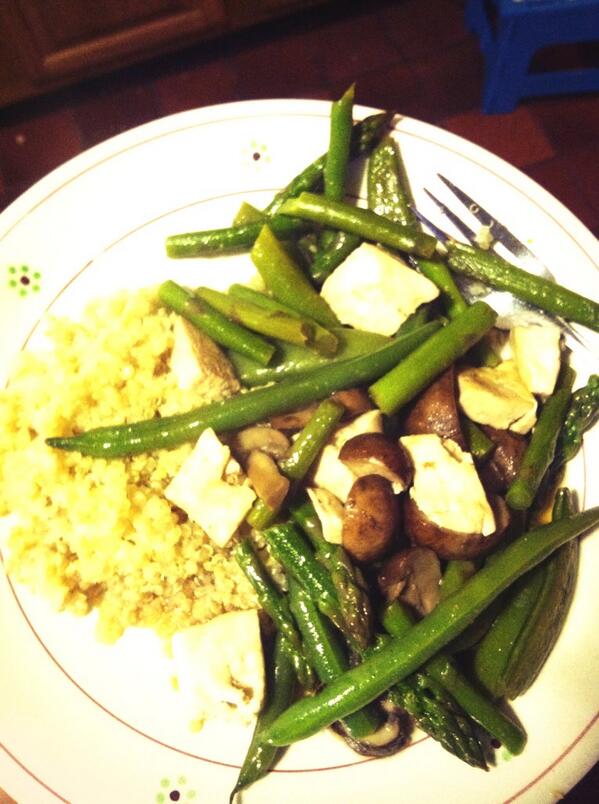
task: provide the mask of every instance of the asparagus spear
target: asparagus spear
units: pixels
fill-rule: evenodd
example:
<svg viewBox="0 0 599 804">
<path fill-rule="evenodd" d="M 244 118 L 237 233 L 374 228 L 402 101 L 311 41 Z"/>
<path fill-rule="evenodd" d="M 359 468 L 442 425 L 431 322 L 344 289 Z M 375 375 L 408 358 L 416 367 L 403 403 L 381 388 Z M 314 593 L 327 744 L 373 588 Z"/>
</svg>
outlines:
<svg viewBox="0 0 599 804">
<path fill-rule="evenodd" d="M 286 597 L 279 592 L 246 539 L 239 542 L 234 549 L 234 555 L 237 562 L 250 582 L 255 591 L 261 607 L 274 622 L 283 639 L 282 648 L 287 654 L 297 676 L 299 682 L 304 689 L 314 689 L 314 679 L 311 667 L 304 654 L 302 642 L 290 612 Z"/>
<path fill-rule="evenodd" d="M 323 537 L 320 522 L 312 504 L 308 499 L 296 499 L 289 506 L 289 512 L 293 520 L 309 539 L 315 552 L 315 557 L 329 572 L 338 600 L 342 620 L 346 629 L 353 637 L 359 650 L 365 650 L 372 640 L 372 612 L 369 598 L 363 582 L 342 546 L 329 543 Z"/>
</svg>

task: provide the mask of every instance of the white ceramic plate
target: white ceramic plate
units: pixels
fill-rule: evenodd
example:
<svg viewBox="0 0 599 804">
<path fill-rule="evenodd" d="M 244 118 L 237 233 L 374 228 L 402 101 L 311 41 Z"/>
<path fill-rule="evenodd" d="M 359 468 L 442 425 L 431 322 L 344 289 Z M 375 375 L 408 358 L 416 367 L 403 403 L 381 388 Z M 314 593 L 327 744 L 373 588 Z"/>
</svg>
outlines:
<svg viewBox="0 0 599 804">
<path fill-rule="evenodd" d="M 5 381 L 15 354 L 24 347 L 44 311 L 69 312 L 86 299 L 122 288 L 152 285 L 168 276 L 184 284 L 201 274 L 202 282 L 222 288 L 253 273 L 247 256 L 197 261 L 169 261 L 164 254 L 163 240 L 169 233 L 227 225 L 243 198 L 260 205 L 327 147 L 329 103 L 293 100 L 238 103 L 186 112 L 134 129 L 80 155 L 39 182 L 0 216 L 0 370 Z M 92 619 L 53 613 L 45 603 L 0 574 L 0 784 L 19 802 L 79 801 L 94 804 L 109 802 L 226 802 L 251 732 L 219 724 L 192 735 L 169 680 L 170 669 L 156 638 L 144 631 L 131 631 L 112 648 L 95 642 Z M 420 739 L 391 760 L 367 761 L 353 754 L 334 736 L 326 733 L 291 748 L 276 772 L 247 792 L 245 802 L 392 802 L 549 801 L 561 797 L 599 757 L 599 686 L 596 682 L 599 650 L 594 616 L 599 607 L 599 588 L 593 576 L 599 568 L 599 534 L 584 541 L 576 598 L 562 637 L 537 682 L 515 707 L 529 734 L 529 746 L 519 758 L 499 757 L 498 766 L 486 774 L 461 764 L 429 739 Z M 588 230 L 549 194 L 506 163 L 462 139 L 412 119 L 401 119 L 396 129 L 420 207 L 436 217 L 421 189 L 438 187 L 437 170 L 452 178 L 500 218 L 536 252 L 562 282 L 587 295 L 599 298 L 598 245 Z M 599 502 L 597 456 L 598 433 L 589 438 L 574 473 L 587 507 Z M 589 358 L 577 349 L 576 361 L 588 369 Z M 359 193 L 360 175 L 354 175 L 355 190 Z"/>
</svg>

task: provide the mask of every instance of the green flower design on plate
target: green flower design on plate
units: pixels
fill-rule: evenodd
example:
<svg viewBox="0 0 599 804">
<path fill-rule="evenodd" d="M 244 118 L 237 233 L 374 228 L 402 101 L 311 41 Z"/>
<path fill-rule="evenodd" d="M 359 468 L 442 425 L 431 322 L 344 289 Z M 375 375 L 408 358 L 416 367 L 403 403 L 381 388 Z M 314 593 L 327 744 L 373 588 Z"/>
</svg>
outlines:
<svg viewBox="0 0 599 804">
<path fill-rule="evenodd" d="M 7 270 L 8 279 L 7 284 L 10 289 L 14 291 L 21 297 L 25 297 L 30 293 L 36 293 L 40 291 L 41 272 L 37 271 L 33 271 L 29 266 L 25 265 L 16 266 L 10 265 Z"/>
<path fill-rule="evenodd" d="M 163 777 L 160 781 L 160 786 L 161 790 L 156 795 L 155 799 L 158 804 L 167 804 L 170 802 L 190 802 L 196 799 L 196 791 L 192 789 L 186 788 L 187 784 L 187 780 L 185 776 L 180 776 L 174 781 L 167 777 Z"/>
<path fill-rule="evenodd" d="M 249 145 L 249 148 L 244 148 L 244 155 L 248 156 L 253 161 L 257 163 L 261 162 L 270 163 L 271 159 L 266 145 L 255 140 L 252 140 Z"/>
</svg>

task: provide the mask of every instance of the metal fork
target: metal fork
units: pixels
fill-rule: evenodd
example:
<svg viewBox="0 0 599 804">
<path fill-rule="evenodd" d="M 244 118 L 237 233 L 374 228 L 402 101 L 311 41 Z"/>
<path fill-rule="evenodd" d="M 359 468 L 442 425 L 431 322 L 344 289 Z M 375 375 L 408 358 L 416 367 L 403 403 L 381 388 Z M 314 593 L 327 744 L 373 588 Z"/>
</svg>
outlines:
<svg viewBox="0 0 599 804">
<path fill-rule="evenodd" d="M 554 281 L 555 277 L 536 255 L 498 220 L 455 184 L 441 174 L 436 174 L 440 180 L 483 227 L 487 227 L 492 240 L 490 248 L 503 257 L 509 260 L 516 259 L 518 265 L 529 272 Z M 545 313 L 504 291 L 496 291 L 481 283 L 464 277 L 455 277 L 461 290 L 469 301 L 485 298 L 498 313 L 498 325 L 508 328 L 523 320 L 550 320 L 587 349 L 592 348 L 580 332 L 560 318 Z M 425 192 L 444 216 L 470 244 L 477 245 L 477 233 L 444 203 L 425 187 Z M 418 210 L 413 210 L 419 219 L 439 239 L 444 242 L 453 238 L 427 218 Z"/>
</svg>

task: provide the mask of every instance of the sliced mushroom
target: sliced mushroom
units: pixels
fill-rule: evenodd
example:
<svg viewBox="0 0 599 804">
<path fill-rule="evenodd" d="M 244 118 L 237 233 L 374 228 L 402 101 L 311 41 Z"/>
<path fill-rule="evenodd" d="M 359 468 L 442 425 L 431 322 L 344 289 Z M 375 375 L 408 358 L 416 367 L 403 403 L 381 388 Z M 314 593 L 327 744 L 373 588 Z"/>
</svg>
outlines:
<svg viewBox="0 0 599 804">
<path fill-rule="evenodd" d="M 317 403 L 312 403 L 306 407 L 278 415 L 270 417 L 269 421 L 272 427 L 282 430 L 298 430 L 304 427 L 310 419 L 317 407 Z"/>
<path fill-rule="evenodd" d="M 274 460 L 268 455 L 260 450 L 253 450 L 249 455 L 247 462 L 247 474 L 251 484 L 258 496 L 273 510 L 277 510 L 287 494 L 290 484 L 289 480 L 280 473 Z"/>
<path fill-rule="evenodd" d="M 508 430 L 502 430 L 487 426 L 480 427 L 496 446 L 491 457 L 480 470 L 481 479 L 487 491 L 504 493 L 517 475 L 527 444 L 527 439 L 523 436 Z"/>
<path fill-rule="evenodd" d="M 348 419 L 353 418 L 373 409 L 373 404 L 366 390 L 359 388 L 353 388 L 335 392 L 332 395 L 332 399 L 342 405 L 345 409 L 344 419 Z"/>
<path fill-rule="evenodd" d="M 428 518 L 419 508 L 411 496 L 405 495 L 403 506 L 404 527 L 406 532 L 413 544 L 430 548 L 442 559 L 471 559 L 486 554 L 500 541 L 509 524 L 509 511 L 502 497 L 496 496 L 489 497 L 489 502 L 493 510 L 496 526 L 495 531 L 487 536 L 479 533 L 464 533 L 439 526 Z"/>
<path fill-rule="evenodd" d="M 290 442 L 286 435 L 273 427 L 255 425 L 239 430 L 233 437 L 231 441 L 232 448 L 242 461 L 245 461 L 251 452 L 255 450 L 259 450 L 277 459 L 284 457 L 290 448 Z"/>
<path fill-rule="evenodd" d="M 404 421 L 404 429 L 407 434 L 435 434 L 443 438 L 449 438 L 456 442 L 463 449 L 467 449 L 461 426 L 457 401 L 455 374 L 454 367 L 451 366 L 420 394 L 412 405 L 407 416 Z"/>
<path fill-rule="evenodd" d="M 342 544 L 342 533 L 344 510 L 344 506 L 336 496 L 326 489 L 318 488 L 307 488 L 306 491 L 314 507 L 316 513 L 321 525 L 324 539 L 330 543 L 335 544 Z"/>
<path fill-rule="evenodd" d="M 368 475 L 379 475 L 390 481 L 394 492 L 398 493 L 404 490 L 411 480 L 411 468 L 410 463 L 405 453 L 400 447 L 398 443 L 388 438 L 381 433 L 365 433 L 353 437 L 344 444 L 339 453 L 339 458 L 351 471 L 357 477 L 362 477 Z"/>
<path fill-rule="evenodd" d="M 390 549 L 399 520 L 399 513 L 397 501 L 389 481 L 379 475 L 367 475 L 357 479 L 351 489 L 345 505 L 342 532 L 343 545 L 350 555 L 358 561 L 367 562 L 380 558 Z"/>
<path fill-rule="evenodd" d="M 394 554 L 384 562 L 378 576 L 378 585 L 387 601 L 391 602 L 399 598 L 423 616 L 433 610 L 439 601 L 440 593 L 441 571 L 439 558 L 433 550 L 423 547 L 412 547 Z"/>
</svg>

